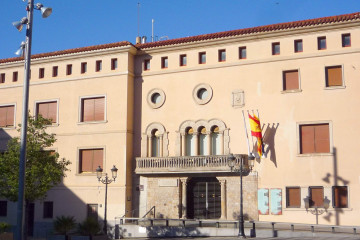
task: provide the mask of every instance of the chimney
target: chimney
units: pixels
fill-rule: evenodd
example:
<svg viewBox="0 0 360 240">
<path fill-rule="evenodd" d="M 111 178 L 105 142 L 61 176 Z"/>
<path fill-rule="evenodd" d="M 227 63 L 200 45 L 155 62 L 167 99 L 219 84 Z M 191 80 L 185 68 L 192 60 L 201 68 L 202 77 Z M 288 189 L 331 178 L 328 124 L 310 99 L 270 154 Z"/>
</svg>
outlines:
<svg viewBox="0 0 360 240">
<path fill-rule="evenodd" d="M 138 36 L 136 38 L 136 44 L 140 44 L 141 42 L 141 38 L 142 37 Z"/>
<path fill-rule="evenodd" d="M 142 43 L 146 43 L 147 37 L 145 36 L 143 36 L 141 42 Z"/>
</svg>

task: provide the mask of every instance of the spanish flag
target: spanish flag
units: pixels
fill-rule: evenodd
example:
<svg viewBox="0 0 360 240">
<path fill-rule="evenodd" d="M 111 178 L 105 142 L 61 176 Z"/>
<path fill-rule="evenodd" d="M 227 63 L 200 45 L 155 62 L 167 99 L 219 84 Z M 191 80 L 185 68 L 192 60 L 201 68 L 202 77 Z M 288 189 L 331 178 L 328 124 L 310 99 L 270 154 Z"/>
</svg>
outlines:
<svg viewBox="0 0 360 240">
<path fill-rule="evenodd" d="M 251 131 L 251 135 L 257 138 L 257 151 L 260 157 L 261 158 L 263 154 L 262 151 L 262 133 L 260 121 L 258 117 L 254 114 L 254 116 L 252 116 L 249 114 L 248 113 L 249 117 L 250 127 Z"/>
</svg>

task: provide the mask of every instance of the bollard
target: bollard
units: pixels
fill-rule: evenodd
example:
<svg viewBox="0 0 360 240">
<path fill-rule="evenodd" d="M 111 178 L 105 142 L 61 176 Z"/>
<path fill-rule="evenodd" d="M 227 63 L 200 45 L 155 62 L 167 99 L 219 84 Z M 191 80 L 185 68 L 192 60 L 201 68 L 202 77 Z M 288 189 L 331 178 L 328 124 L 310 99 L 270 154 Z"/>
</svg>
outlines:
<svg viewBox="0 0 360 240">
<path fill-rule="evenodd" d="M 219 228 L 220 227 L 220 223 L 218 222 L 216 222 L 216 228 Z"/>
<path fill-rule="evenodd" d="M 153 226 L 153 220 L 151 218 L 150 223 L 150 225 Z"/>
<path fill-rule="evenodd" d="M 203 221 L 199 220 L 199 227 L 202 227 L 202 222 Z"/>
<path fill-rule="evenodd" d="M 355 236 L 356 234 L 356 228 L 353 228 L 353 232 Z"/>
<path fill-rule="evenodd" d="M 335 227 L 332 227 L 332 233 L 335 233 Z"/>
<path fill-rule="evenodd" d="M 166 227 L 170 226 L 169 225 L 169 221 L 170 220 L 166 219 Z"/>
<path fill-rule="evenodd" d="M 314 226 L 311 226 L 311 232 L 314 233 Z"/>
<path fill-rule="evenodd" d="M 294 226 L 295 225 L 291 224 L 291 231 L 294 232 Z"/>
<path fill-rule="evenodd" d="M 255 222 L 251 222 L 252 224 L 252 229 L 250 231 L 250 237 L 254 237 L 255 238 L 256 237 Z"/>
<path fill-rule="evenodd" d="M 277 235 L 275 229 L 275 223 L 274 222 L 270 223 L 272 224 L 272 233 L 273 237 L 277 237 Z"/>
</svg>

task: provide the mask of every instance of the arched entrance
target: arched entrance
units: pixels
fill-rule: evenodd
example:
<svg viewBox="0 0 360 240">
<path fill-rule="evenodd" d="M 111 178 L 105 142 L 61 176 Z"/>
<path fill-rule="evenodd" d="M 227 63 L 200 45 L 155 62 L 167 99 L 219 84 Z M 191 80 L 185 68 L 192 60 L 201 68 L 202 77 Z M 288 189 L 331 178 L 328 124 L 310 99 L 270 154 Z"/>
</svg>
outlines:
<svg viewBox="0 0 360 240">
<path fill-rule="evenodd" d="M 188 218 L 193 219 L 219 219 L 221 216 L 221 186 L 218 180 L 214 177 L 207 178 L 193 178 L 189 181 L 187 189 L 187 212 Z"/>
</svg>

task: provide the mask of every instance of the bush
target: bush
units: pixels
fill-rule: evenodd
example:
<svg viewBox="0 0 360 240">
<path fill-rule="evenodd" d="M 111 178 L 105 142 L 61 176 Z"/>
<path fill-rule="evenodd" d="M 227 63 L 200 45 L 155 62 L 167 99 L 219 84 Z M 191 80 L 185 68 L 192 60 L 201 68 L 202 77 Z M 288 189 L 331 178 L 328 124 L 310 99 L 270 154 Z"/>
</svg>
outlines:
<svg viewBox="0 0 360 240">
<path fill-rule="evenodd" d="M 76 224 L 75 218 L 72 216 L 59 216 L 61 217 L 57 217 L 54 221 L 54 229 L 56 233 L 60 234 L 65 235 L 65 238 L 68 239 L 67 235 L 75 228 Z"/>
<path fill-rule="evenodd" d="M 79 224 L 78 229 L 80 233 L 86 235 L 90 236 L 90 239 L 92 239 L 92 235 L 93 236 L 99 233 L 101 229 L 99 222 L 95 219 L 91 217 L 87 217 L 83 222 Z"/>
<path fill-rule="evenodd" d="M 9 231 L 11 227 L 11 225 L 5 222 L 0 222 L 0 233 L 3 233 Z"/>
</svg>

